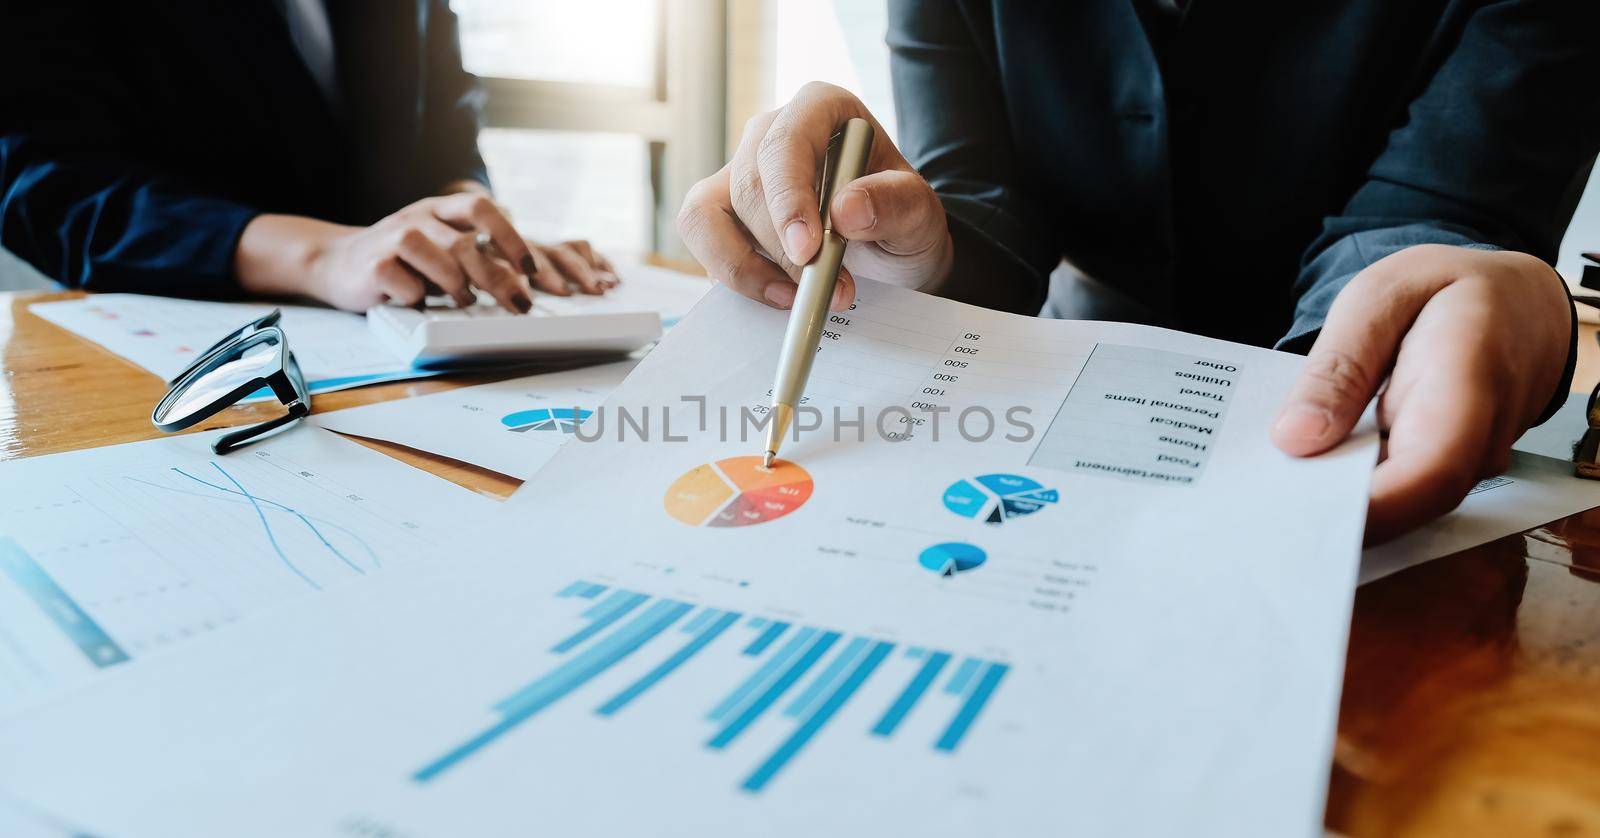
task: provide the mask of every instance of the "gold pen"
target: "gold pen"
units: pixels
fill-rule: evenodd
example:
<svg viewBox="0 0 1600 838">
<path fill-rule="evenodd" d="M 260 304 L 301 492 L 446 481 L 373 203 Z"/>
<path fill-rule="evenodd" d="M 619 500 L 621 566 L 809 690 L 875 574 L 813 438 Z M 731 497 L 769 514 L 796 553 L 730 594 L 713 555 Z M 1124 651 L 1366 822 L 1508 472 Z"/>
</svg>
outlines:
<svg viewBox="0 0 1600 838">
<path fill-rule="evenodd" d="M 846 241 L 833 231 L 830 208 L 832 199 L 845 185 L 864 174 L 873 137 L 873 129 L 865 119 L 851 118 L 830 140 L 820 180 L 820 207 L 822 242 L 816 254 L 803 268 L 781 348 L 772 398 L 772 412 L 762 466 L 770 469 L 801 400 L 810 373 L 842 265 Z"/>
</svg>

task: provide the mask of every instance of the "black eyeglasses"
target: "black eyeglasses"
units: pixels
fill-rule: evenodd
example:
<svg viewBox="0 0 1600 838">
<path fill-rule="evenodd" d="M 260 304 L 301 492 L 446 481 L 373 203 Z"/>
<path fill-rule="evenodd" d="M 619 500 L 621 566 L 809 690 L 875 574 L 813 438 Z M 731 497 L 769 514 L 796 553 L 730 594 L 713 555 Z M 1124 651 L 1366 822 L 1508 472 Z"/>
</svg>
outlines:
<svg viewBox="0 0 1600 838">
<path fill-rule="evenodd" d="M 310 396 L 301 370 L 278 323 L 282 313 L 276 310 L 235 330 L 203 353 L 185 370 L 169 382 L 169 390 L 152 411 L 151 420 L 159 430 L 169 433 L 187 429 L 265 387 L 288 409 L 285 415 L 225 434 L 212 443 L 212 450 L 222 456 L 310 414 Z"/>
</svg>

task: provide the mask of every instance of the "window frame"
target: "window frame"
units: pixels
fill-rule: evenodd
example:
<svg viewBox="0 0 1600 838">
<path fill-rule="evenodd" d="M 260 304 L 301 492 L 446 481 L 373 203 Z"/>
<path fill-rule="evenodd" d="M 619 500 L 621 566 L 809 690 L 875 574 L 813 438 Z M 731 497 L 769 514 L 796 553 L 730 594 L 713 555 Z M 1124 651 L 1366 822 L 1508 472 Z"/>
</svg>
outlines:
<svg viewBox="0 0 1600 838">
<path fill-rule="evenodd" d="M 652 252 L 681 259 L 688 255 L 676 233 L 675 216 L 690 188 L 700 179 L 721 167 L 725 161 L 727 34 L 728 0 L 658 0 L 653 83 L 649 87 L 479 76 L 486 93 L 484 121 L 488 128 L 617 133 L 641 136 L 648 144 L 651 194 L 649 242 Z"/>
</svg>

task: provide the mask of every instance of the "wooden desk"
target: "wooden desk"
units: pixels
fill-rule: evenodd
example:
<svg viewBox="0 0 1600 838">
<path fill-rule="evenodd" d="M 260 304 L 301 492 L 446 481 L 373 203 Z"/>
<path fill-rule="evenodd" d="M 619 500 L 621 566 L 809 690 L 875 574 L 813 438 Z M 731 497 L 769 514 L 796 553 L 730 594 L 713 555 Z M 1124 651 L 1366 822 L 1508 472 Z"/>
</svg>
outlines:
<svg viewBox="0 0 1600 838">
<path fill-rule="evenodd" d="M 1412 569 L 1358 590 L 1327 814 L 1328 827 L 1351 836 L 1600 836 L 1600 509 Z M 154 376 L 28 313 L 28 304 L 74 294 L 0 295 L 0 460 L 157 437 L 146 417 L 164 388 Z M 400 447 L 366 441 L 362 443 L 487 495 L 505 497 L 517 482 L 490 472 Z M 317 396 L 316 409 L 324 411 L 447 389 L 490 379 L 478 376 L 381 385 Z M 1579 385 L 1600 379 L 1600 358 L 1593 327 L 1585 327 Z M 202 429 L 248 422 L 256 408 L 235 408 L 204 424 Z"/>
</svg>

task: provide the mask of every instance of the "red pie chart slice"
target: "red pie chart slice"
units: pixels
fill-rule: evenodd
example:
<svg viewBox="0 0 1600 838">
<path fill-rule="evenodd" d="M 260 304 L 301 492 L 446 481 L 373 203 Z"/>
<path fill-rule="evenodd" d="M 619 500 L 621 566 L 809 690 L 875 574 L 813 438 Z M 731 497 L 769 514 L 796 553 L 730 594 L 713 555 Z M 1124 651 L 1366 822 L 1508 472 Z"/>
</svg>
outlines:
<svg viewBox="0 0 1600 838">
<path fill-rule="evenodd" d="M 663 501 L 665 510 L 672 517 L 691 526 L 730 527 L 750 526 L 780 518 L 800 508 L 811 496 L 814 485 L 810 475 L 793 463 L 781 460 L 769 470 L 760 468 L 760 457 L 734 457 L 699 466 L 680 476 L 668 489 Z"/>
<path fill-rule="evenodd" d="M 715 527 L 737 527 L 760 523 L 764 520 L 759 510 L 746 498 L 742 496 L 737 496 L 707 522 L 706 526 Z"/>
</svg>

